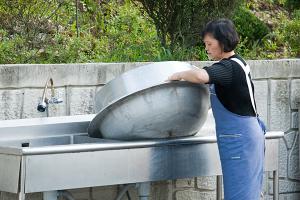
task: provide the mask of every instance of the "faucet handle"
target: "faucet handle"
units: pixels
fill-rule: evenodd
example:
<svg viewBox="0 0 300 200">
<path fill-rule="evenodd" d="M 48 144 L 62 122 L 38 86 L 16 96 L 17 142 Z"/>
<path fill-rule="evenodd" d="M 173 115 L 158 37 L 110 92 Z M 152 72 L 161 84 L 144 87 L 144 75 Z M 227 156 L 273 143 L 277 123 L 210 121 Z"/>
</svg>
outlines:
<svg viewBox="0 0 300 200">
<path fill-rule="evenodd" d="M 39 112 L 44 112 L 46 110 L 47 106 L 47 105 L 44 101 L 40 101 L 38 104 L 37 109 Z"/>
<path fill-rule="evenodd" d="M 51 104 L 58 104 L 63 102 L 64 101 L 60 98 L 54 97 L 52 97 L 46 101 L 48 102 L 46 103 Z"/>
<path fill-rule="evenodd" d="M 53 80 L 52 78 L 48 78 L 44 88 L 42 97 L 39 101 L 37 108 L 38 111 L 43 112 L 47 109 L 48 104 L 56 104 L 61 103 L 64 101 L 60 98 L 55 97 L 54 87 Z M 51 92 L 51 97 L 49 100 L 46 96 L 46 91 L 50 82 Z"/>
</svg>

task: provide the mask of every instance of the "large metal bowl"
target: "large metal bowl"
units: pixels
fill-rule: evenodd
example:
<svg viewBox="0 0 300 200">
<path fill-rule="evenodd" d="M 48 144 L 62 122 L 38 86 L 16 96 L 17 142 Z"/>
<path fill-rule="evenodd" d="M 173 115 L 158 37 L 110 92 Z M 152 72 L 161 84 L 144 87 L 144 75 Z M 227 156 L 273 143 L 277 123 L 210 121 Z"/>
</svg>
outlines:
<svg viewBox="0 0 300 200">
<path fill-rule="evenodd" d="M 129 71 L 123 74 L 106 84 L 102 89 L 97 92 L 95 100 L 96 103 L 95 108 L 98 113 L 89 125 L 88 132 L 91 137 L 96 137 L 121 140 L 153 139 L 160 138 L 167 138 L 187 136 L 196 134 L 206 120 L 209 104 L 208 88 L 203 84 L 194 84 L 183 81 L 178 81 L 166 82 L 166 79 L 172 74 L 179 71 L 191 69 L 194 67 L 188 63 L 182 62 L 158 62 L 160 63 L 149 64 Z"/>
</svg>

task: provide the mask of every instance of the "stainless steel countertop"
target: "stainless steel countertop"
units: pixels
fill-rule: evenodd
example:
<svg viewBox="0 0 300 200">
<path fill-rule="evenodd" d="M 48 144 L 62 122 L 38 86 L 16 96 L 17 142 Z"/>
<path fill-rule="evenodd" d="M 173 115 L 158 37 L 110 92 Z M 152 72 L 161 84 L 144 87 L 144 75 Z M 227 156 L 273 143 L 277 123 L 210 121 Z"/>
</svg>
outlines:
<svg viewBox="0 0 300 200">
<path fill-rule="evenodd" d="M 194 136 L 181 138 L 169 139 L 152 140 L 138 141 L 119 141 L 115 140 L 111 141 L 108 141 L 104 139 L 97 139 L 97 143 L 72 144 L 61 145 L 57 145 L 38 147 L 6 147 L 0 146 L 0 153 L 4 154 L 23 155 L 31 155 L 52 154 L 67 153 L 82 152 L 95 151 L 118 150 L 123 149 L 144 148 L 155 147 L 169 145 L 189 145 L 209 143 L 216 143 L 216 136 Z M 272 131 L 266 133 L 266 139 L 275 139 L 283 137 L 283 132 L 276 132 Z M 103 143 L 100 142 L 103 141 Z"/>
<path fill-rule="evenodd" d="M 145 148 L 172 145 L 188 145 L 216 143 L 215 129 L 213 116 L 211 110 L 209 110 L 207 120 L 197 135 L 193 136 L 168 139 L 160 139 L 132 141 L 126 141 L 112 140 L 97 138 L 89 138 L 87 132 L 87 128 L 90 122 L 95 116 L 94 114 L 87 115 L 67 116 L 59 117 L 37 118 L 28 119 L 8 120 L 0 121 L 0 154 L 21 155 L 31 155 L 54 154 L 78 152 L 101 151 L 123 149 Z M 24 142 L 35 140 L 52 140 L 55 139 L 55 142 L 44 146 L 37 146 L 23 147 L 15 145 L 7 145 L 7 144 L 18 140 Z M 266 133 L 266 139 L 275 139 L 283 137 L 284 133 L 279 131 L 271 131 Z"/>
</svg>

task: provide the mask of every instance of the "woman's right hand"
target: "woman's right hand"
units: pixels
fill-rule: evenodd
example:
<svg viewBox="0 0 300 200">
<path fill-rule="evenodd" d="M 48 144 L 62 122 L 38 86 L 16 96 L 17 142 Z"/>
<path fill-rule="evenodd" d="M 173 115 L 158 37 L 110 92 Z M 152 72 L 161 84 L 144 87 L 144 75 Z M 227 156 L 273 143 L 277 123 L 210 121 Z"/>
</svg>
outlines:
<svg viewBox="0 0 300 200">
<path fill-rule="evenodd" d="M 169 81 L 178 81 L 183 80 L 194 83 L 205 83 L 209 82 L 209 76 L 205 69 L 201 69 L 195 68 L 197 69 L 193 69 L 185 71 L 177 72 L 173 74 L 169 77 L 168 78 Z"/>
<path fill-rule="evenodd" d="M 180 73 L 182 72 L 177 72 L 168 77 L 167 81 L 178 81 L 183 79 L 180 77 Z"/>
</svg>

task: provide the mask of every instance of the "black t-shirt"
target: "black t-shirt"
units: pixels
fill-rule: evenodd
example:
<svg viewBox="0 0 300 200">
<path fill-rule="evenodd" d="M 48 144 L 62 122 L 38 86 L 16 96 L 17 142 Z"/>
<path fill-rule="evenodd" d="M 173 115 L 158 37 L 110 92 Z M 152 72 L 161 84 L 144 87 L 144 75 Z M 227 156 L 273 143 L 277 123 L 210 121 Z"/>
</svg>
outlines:
<svg viewBox="0 0 300 200">
<path fill-rule="evenodd" d="M 238 55 L 234 55 L 229 58 L 223 59 L 209 67 L 203 67 L 207 72 L 209 76 L 209 84 L 215 84 L 215 88 L 216 94 L 218 98 L 224 107 L 230 111 L 236 114 L 244 116 L 256 116 L 255 112 L 252 106 L 251 99 L 249 94 L 249 90 L 247 85 L 246 76 L 244 71 L 240 65 L 236 62 L 229 59 L 232 58 L 236 58 L 243 62 L 246 65 L 245 61 Z M 254 97 L 254 86 L 251 80 L 253 92 Z"/>
</svg>

